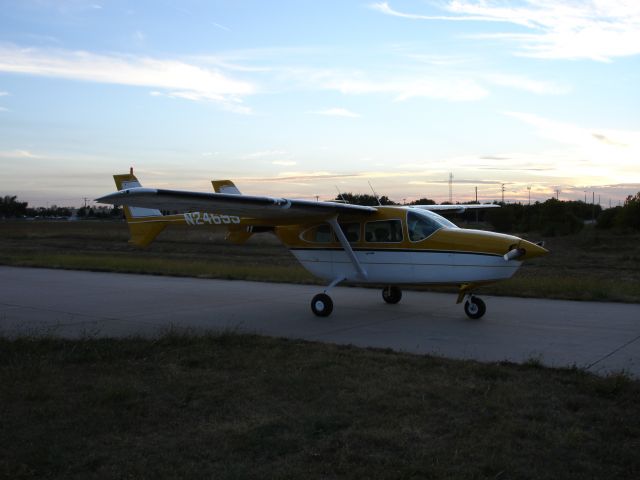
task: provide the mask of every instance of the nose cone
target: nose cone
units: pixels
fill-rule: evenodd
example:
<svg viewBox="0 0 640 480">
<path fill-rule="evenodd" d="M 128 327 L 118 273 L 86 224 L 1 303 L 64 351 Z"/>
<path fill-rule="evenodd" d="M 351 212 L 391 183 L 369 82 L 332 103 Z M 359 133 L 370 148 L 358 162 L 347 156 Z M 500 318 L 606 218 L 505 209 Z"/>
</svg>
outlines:
<svg viewBox="0 0 640 480">
<path fill-rule="evenodd" d="M 525 249 L 525 254 L 518 260 L 526 260 L 538 257 L 549 253 L 549 251 L 540 245 L 530 242 L 526 240 L 521 240 L 519 244 L 519 248 Z"/>
</svg>

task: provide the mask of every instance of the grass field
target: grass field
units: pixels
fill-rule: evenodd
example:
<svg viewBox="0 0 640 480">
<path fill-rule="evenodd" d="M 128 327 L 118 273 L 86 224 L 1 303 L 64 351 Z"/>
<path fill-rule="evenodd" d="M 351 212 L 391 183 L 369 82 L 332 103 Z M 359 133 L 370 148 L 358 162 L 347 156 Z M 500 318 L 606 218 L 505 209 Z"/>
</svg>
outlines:
<svg viewBox="0 0 640 480">
<path fill-rule="evenodd" d="M 227 479 L 299 478 L 574 479 L 595 478 L 640 479 L 640 383 L 618 374 L 603 379 L 577 370 L 545 369 L 534 361 L 524 365 L 479 363 L 243 335 L 185 336 L 170 333 L 158 339 L 87 339 L 75 341 L 26 338 L 0 342 L 0 477 L 9 479 L 204 478 Z"/>
<path fill-rule="evenodd" d="M 210 231 L 178 228 L 165 230 L 148 249 L 140 250 L 128 245 L 128 232 L 125 224 L 117 222 L 72 222 L 0 221 L 0 264 L 26 266 L 98 270 L 169 275 L 301 283 L 322 283 L 301 267 L 290 253 L 273 236 L 266 234 L 257 235 L 242 247 L 226 243 L 221 235 Z M 640 302 L 640 234 L 623 235 L 587 228 L 578 235 L 545 239 L 552 254 L 525 263 L 513 279 L 481 288 L 480 293 L 504 295 L 583 300 Z"/>
</svg>

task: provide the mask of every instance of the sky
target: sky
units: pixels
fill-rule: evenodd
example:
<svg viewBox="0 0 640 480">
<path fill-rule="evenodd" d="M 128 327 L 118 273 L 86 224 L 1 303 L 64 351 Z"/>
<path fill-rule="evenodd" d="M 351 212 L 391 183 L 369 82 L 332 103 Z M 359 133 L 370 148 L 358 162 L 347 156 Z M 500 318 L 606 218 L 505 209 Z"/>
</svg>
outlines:
<svg viewBox="0 0 640 480">
<path fill-rule="evenodd" d="M 0 195 L 14 195 L 33 206 L 77 206 L 115 190 L 112 175 L 134 170 L 143 186 L 212 192 L 211 179 L 232 179 L 244 194 L 331 200 L 340 192 L 370 193 L 369 182 L 377 192 L 400 202 L 426 197 L 440 202 L 449 200 L 449 174 L 453 175 L 453 201 L 473 201 L 477 187 L 479 201 L 500 200 L 503 186 L 505 201 L 543 201 L 557 194 L 561 200 L 600 199 L 603 206 L 615 205 L 640 189 L 640 3 L 636 0 L 559 1 L 555 0 L 352 0 L 208 0 L 109 1 L 105 0 L 0 0 Z"/>
</svg>

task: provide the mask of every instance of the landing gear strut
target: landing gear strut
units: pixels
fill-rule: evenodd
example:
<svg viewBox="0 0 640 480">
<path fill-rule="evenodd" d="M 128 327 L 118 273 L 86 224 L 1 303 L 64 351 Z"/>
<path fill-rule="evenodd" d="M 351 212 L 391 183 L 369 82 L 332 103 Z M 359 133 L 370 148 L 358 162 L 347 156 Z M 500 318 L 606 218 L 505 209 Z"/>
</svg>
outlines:
<svg viewBox="0 0 640 480">
<path fill-rule="evenodd" d="M 485 314 L 486 310 L 486 306 L 483 300 L 470 294 L 464 305 L 465 312 L 469 318 L 474 319 L 479 319 Z"/>
<path fill-rule="evenodd" d="M 402 295 L 402 291 L 399 287 L 395 286 L 388 286 L 382 289 L 382 296 L 385 302 L 389 304 L 396 304 L 401 301 Z"/>
</svg>

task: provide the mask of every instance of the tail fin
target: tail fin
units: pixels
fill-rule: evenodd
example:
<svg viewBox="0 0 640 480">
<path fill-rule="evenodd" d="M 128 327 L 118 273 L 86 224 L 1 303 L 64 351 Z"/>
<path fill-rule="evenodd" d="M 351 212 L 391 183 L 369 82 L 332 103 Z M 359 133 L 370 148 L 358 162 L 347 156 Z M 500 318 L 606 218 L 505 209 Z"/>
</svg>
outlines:
<svg viewBox="0 0 640 480">
<path fill-rule="evenodd" d="M 162 216 L 161 210 L 136 207 L 123 206 L 125 217 L 130 231 L 131 237 L 128 243 L 141 247 L 147 247 L 157 236 L 166 227 L 166 223 L 162 221 Z M 131 169 L 129 174 L 114 175 L 114 180 L 118 190 L 141 187 L 141 185 Z"/>
<path fill-rule="evenodd" d="M 218 193 L 241 195 L 241 193 L 235 185 L 231 180 L 213 180 L 212 183 L 215 192 Z"/>
</svg>

